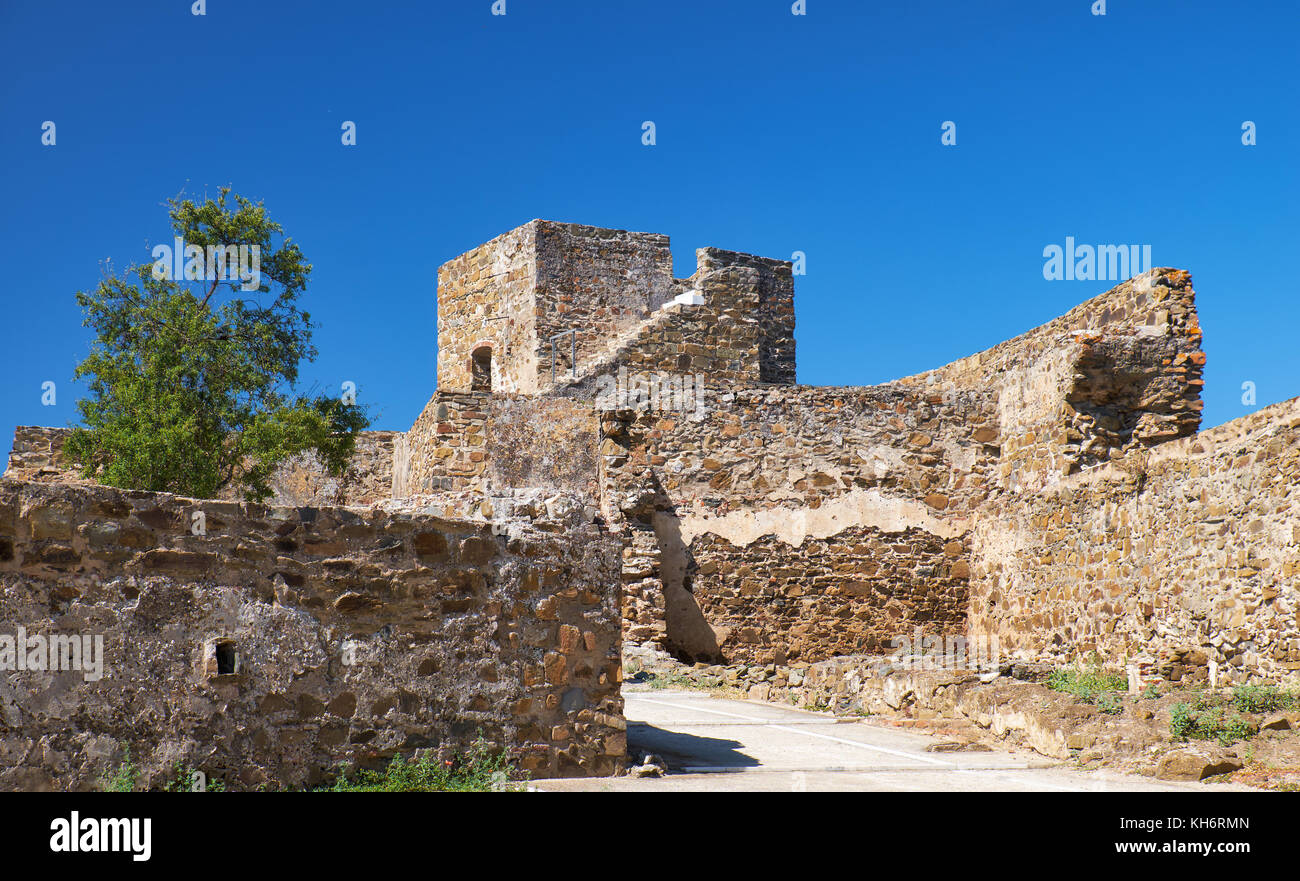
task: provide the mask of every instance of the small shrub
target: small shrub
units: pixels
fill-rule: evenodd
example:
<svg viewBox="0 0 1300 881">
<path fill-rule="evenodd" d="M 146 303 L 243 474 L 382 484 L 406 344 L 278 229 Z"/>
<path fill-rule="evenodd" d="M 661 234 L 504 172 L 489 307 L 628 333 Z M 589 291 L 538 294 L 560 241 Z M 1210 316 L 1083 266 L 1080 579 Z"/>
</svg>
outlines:
<svg viewBox="0 0 1300 881">
<path fill-rule="evenodd" d="M 1108 714 L 1120 714 L 1123 710 L 1123 700 L 1121 695 L 1114 692 L 1109 692 L 1098 695 L 1093 702 L 1101 712 Z"/>
<path fill-rule="evenodd" d="M 1063 668 L 1052 671 L 1044 683 L 1048 688 L 1073 695 L 1081 701 L 1100 705 L 1098 700 L 1105 694 L 1103 712 L 1118 713 L 1123 708 L 1119 705 L 1121 698 L 1113 692 L 1121 692 L 1127 690 L 1127 676 L 1122 672 L 1103 670 L 1098 663 L 1085 669 Z"/>
<path fill-rule="evenodd" d="M 225 792 L 225 784 L 220 780 L 210 780 L 204 775 L 204 786 L 197 791 L 194 786 L 196 775 L 200 773 L 197 769 L 187 767 L 177 760 L 173 765 L 173 771 L 172 778 L 164 783 L 163 787 L 164 791 L 173 792 L 190 792 L 194 791 L 217 792 Z"/>
<path fill-rule="evenodd" d="M 1194 717 L 1188 702 L 1179 702 L 1171 708 L 1170 734 L 1178 740 L 1185 740 L 1189 738 L 1194 725 Z"/>
<path fill-rule="evenodd" d="M 123 751 L 123 760 L 115 770 L 105 773 L 101 779 L 103 792 L 132 792 L 135 788 L 139 769 L 132 762 L 129 744 Z"/>
<path fill-rule="evenodd" d="M 1288 693 L 1271 686 L 1238 685 L 1233 688 L 1232 702 L 1237 711 L 1243 713 L 1262 713 L 1291 708 L 1300 705 L 1300 696 Z"/>
<path fill-rule="evenodd" d="M 1171 709 L 1170 734 L 1177 740 L 1216 740 L 1224 747 L 1241 740 L 1245 740 L 1257 733 L 1257 728 L 1248 720 L 1235 713 L 1230 717 L 1225 717 L 1225 707 L 1212 704 L 1203 697 L 1198 697 L 1191 703 L 1179 702 Z"/>
<path fill-rule="evenodd" d="M 682 689 L 699 688 L 704 685 L 703 680 L 698 680 L 694 677 L 675 672 L 668 673 L 651 673 L 646 683 L 653 690 L 678 688 Z"/>
<path fill-rule="evenodd" d="M 1258 727 L 1246 719 L 1236 715 L 1225 721 L 1216 736 L 1222 746 L 1228 746 L 1238 741 L 1247 740 L 1252 737 L 1258 732 Z"/>
<path fill-rule="evenodd" d="M 361 770 L 352 775 L 341 775 L 334 785 L 318 791 L 346 792 L 473 792 L 518 791 L 517 773 L 510 764 L 505 750 L 495 751 L 480 737 L 462 759 L 439 762 L 436 758 L 423 757 L 411 762 L 398 754 L 383 771 Z"/>
</svg>

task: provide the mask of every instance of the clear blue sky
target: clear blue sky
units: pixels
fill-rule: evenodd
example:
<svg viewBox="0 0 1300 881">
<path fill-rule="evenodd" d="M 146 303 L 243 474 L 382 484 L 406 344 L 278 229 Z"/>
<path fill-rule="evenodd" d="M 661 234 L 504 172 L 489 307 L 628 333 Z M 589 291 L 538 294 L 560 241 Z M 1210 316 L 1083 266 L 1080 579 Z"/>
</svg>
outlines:
<svg viewBox="0 0 1300 881">
<path fill-rule="evenodd" d="M 146 243 L 170 240 L 163 200 L 183 189 L 198 195 L 224 184 L 265 203 L 315 265 L 305 301 L 316 322 L 319 357 L 303 378 L 328 389 L 353 380 L 383 428 L 407 429 L 435 387 L 435 268 L 449 258 L 535 217 L 670 234 L 679 277 L 693 272 L 695 247 L 709 245 L 784 258 L 805 251 L 808 274 L 796 281 L 799 380 L 805 384 L 870 385 L 947 363 L 1037 325 L 1111 286 L 1107 281 L 1044 281 L 1042 249 L 1053 243 L 1151 244 L 1154 263 L 1192 271 L 1206 338 L 1206 428 L 1244 414 L 1241 383 L 1256 382 L 1259 407 L 1300 394 L 1297 363 L 1300 101 L 1297 63 L 1300 11 L 1294 0 L 1109 0 L 1106 17 L 1090 15 L 1091 0 L 919 0 L 902 3 L 807 0 L 807 16 L 792 16 L 790 0 L 507 0 L 506 16 L 490 15 L 491 0 L 328 2 L 324 0 L 208 0 L 206 17 L 191 16 L 190 1 L 1 0 L 0 18 L 0 177 L 3 187 L 0 437 L 5 451 L 14 424 L 65 425 L 76 418 L 72 368 L 88 349 L 73 292 L 95 286 L 104 257 L 119 266 L 150 259 Z M 57 405 L 41 406 L 41 383 L 58 382 Z M 340 144 L 342 121 L 357 122 L 357 146 Z M 957 146 L 940 145 L 943 121 L 957 123 Z M 657 145 L 641 145 L 642 121 L 657 123 Z M 57 145 L 41 145 L 43 121 L 57 123 Z M 1244 120 L 1257 124 L 1257 146 L 1241 145 Z"/>
</svg>

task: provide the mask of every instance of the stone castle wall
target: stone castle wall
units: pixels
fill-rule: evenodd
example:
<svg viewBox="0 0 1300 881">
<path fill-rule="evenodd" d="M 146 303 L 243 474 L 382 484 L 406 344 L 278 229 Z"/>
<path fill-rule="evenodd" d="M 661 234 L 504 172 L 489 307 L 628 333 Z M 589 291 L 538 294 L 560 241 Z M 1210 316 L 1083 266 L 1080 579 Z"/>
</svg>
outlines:
<svg viewBox="0 0 1300 881">
<path fill-rule="evenodd" d="M 962 616 L 929 613 L 919 597 L 936 595 L 946 610 L 963 602 L 973 566 L 971 528 L 1078 474 L 1145 455 L 1159 444 L 1194 433 L 1199 422 L 1202 354 L 1190 276 L 1177 270 L 1158 269 L 1118 286 L 1060 318 L 989 350 L 935 371 L 869 389 L 783 388 L 710 376 L 703 420 L 684 413 L 613 413 L 603 422 L 602 459 L 608 495 L 626 524 L 624 627 L 630 641 L 665 648 L 689 659 L 767 664 L 873 651 L 919 624 L 925 632 L 952 633 Z M 904 608 L 927 618 L 883 614 L 852 591 L 886 597 L 854 576 L 885 571 Z M 817 611 L 796 624 L 798 606 Z M 862 530 L 874 531 L 875 543 L 862 540 Z M 818 559 L 835 561 L 829 572 Z"/>
<path fill-rule="evenodd" d="M 471 491 L 485 496 L 517 488 L 541 488 L 580 495 L 592 503 L 597 497 L 597 420 L 591 405 L 564 398 L 546 398 L 478 393 L 457 393 L 437 391 L 411 429 L 399 438 L 392 489 L 394 499 L 429 493 Z"/>
<path fill-rule="evenodd" d="M 536 224 L 531 222 L 444 263 L 438 270 L 437 297 L 437 388 L 452 392 L 473 391 L 472 352 L 482 344 L 491 347 L 491 381 L 494 392 L 534 392 L 539 369 L 536 360 L 536 317 L 532 294 L 537 274 Z"/>
<path fill-rule="evenodd" d="M 486 393 L 450 392 L 439 389 L 398 443 L 395 459 L 392 489 L 395 498 L 446 491 L 481 489 L 487 465 L 486 432 L 489 397 Z"/>
<path fill-rule="evenodd" d="M 65 461 L 62 455 L 64 445 L 70 432 L 68 428 L 29 426 L 17 426 L 3 477 L 11 479 L 47 483 L 70 484 L 88 484 L 93 482 L 81 477 L 80 469 Z"/>
<path fill-rule="evenodd" d="M 552 336 L 575 329 L 579 371 L 601 353 L 610 340 L 635 327 L 675 295 L 671 250 L 668 236 L 534 220 L 537 269 L 533 304 L 536 333 L 537 388 L 552 388 Z M 568 338 L 555 340 L 555 373 L 557 382 L 564 382 L 572 369 L 572 347 Z"/>
<path fill-rule="evenodd" d="M 697 271 L 693 279 L 702 279 L 720 270 L 731 268 L 749 271 L 742 274 L 752 317 L 757 319 L 759 332 L 758 381 L 779 384 L 794 384 L 796 380 L 794 286 L 792 266 L 790 262 L 714 248 L 697 249 Z"/>
<path fill-rule="evenodd" d="M 649 388 L 649 377 L 664 375 L 679 383 L 685 377 L 700 377 L 717 388 L 733 384 L 794 384 L 794 345 L 793 281 L 790 263 L 711 248 L 697 249 L 698 270 L 687 280 L 674 280 L 676 293 L 697 293 L 704 301 L 697 304 L 668 302 L 627 333 L 604 340 L 604 347 L 591 360 L 579 353 L 579 380 L 564 382 L 563 371 L 557 378 L 557 392 L 568 397 L 592 400 L 609 390 L 611 379 L 632 394 L 638 381 Z"/>
<path fill-rule="evenodd" d="M 312 669 L 327 708 L 343 691 L 382 709 L 336 744 L 334 716 L 307 734 L 287 707 L 317 707 L 279 681 L 257 684 L 265 738 L 256 747 L 299 770 L 338 756 L 371 760 L 360 746 L 431 732 L 438 743 L 463 743 L 464 719 L 481 719 L 542 773 L 607 772 L 621 761 L 616 662 L 618 640 L 670 650 L 684 659 L 759 665 L 802 664 L 890 651 L 893 637 L 996 636 L 1004 653 L 1058 662 L 1098 652 L 1112 662 L 1142 654 L 1214 660 L 1228 681 L 1277 680 L 1300 671 L 1296 487 L 1300 414 L 1295 401 L 1198 435 L 1204 356 L 1190 275 L 1165 267 L 1142 274 L 1023 335 L 938 369 L 867 389 L 795 386 L 793 280 L 790 263 L 704 247 L 690 279 L 674 279 L 667 237 L 536 220 L 443 265 L 439 271 L 438 390 L 407 433 L 365 432 L 348 478 L 331 483 L 308 457 L 288 464 L 275 483 L 280 501 L 379 505 L 366 512 L 319 508 L 327 557 L 287 540 L 309 525 L 242 506 L 210 509 L 229 522 L 225 542 L 196 548 L 149 494 L 125 494 L 67 532 L 58 517 L 41 526 L 42 492 L 112 492 L 40 486 L 77 481 L 57 458 L 58 430 L 20 428 L 9 467 L 18 499 L 9 530 L 0 507 L 0 569 L 34 622 L 42 590 L 124 627 L 130 603 L 153 592 L 185 607 L 184 645 L 222 621 L 287 616 L 301 623 L 274 637 L 331 647 L 350 616 L 370 614 L 366 588 L 409 624 L 385 623 L 403 634 L 471 612 L 484 630 L 448 624 L 442 654 L 457 659 L 445 677 L 396 665 L 357 684 L 333 667 Z M 637 380 L 703 376 L 704 397 L 637 408 Z M 476 691 L 466 662 L 482 656 L 489 628 L 516 649 Z M 474 537 L 495 542 L 497 554 L 469 567 L 434 538 L 415 548 L 411 535 L 442 530 L 449 549 Z M 485 582 L 434 607 L 405 584 L 460 582 L 471 569 Z M 182 682 L 196 660 L 157 638 L 150 648 Z M 550 335 L 577 328 L 578 379 L 571 378 L 567 339 L 557 346 L 556 384 L 551 384 Z M 544 610 L 529 566 L 543 565 L 562 611 Z M 491 347 L 491 392 L 478 388 L 472 351 Z M 481 704 L 421 710 L 453 691 Z M 306 779 L 298 770 L 258 766 L 270 782 Z M 84 748 L 51 741 L 46 756 Z M 38 774 L 65 781 L 40 759 Z M 397 693 L 397 718 L 381 697 Z M 375 562 L 395 540 L 393 562 Z M 529 523 L 511 526 L 521 503 Z M 588 541 L 596 559 L 577 563 Z M 704 302 L 671 301 L 690 291 Z"/>
<path fill-rule="evenodd" d="M 997 636 L 1004 651 L 1057 660 L 1086 657 L 1095 651 L 1110 659 L 1198 654 L 1221 665 L 1223 681 L 1295 679 L 1300 665 L 1300 399 L 1293 399 L 1214 429 L 1067 478 L 1040 493 L 1008 496 L 992 502 L 974 530 L 970 622 L 972 635 Z"/>
<path fill-rule="evenodd" d="M 1033 491 L 1052 484 L 1061 477 L 1134 451 L 1195 433 L 1200 424 L 1203 354 L 1190 274 L 1159 267 L 1123 283 L 1046 324 L 982 352 L 935 370 L 899 381 L 936 390 L 990 388 L 997 394 L 1001 438 L 997 486 L 1014 491 Z"/>
<path fill-rule="evenodd" d="M 391 499 L 394 449 L 401 439 L 401 433 L 390 431 L 364 431 L 357 434 L 354 453 L 345 472 L 339 478 L 328 474 L 316 455 L 310 452 L 291 458 L 280 465 L 268 480 L 274 494 L 267 500 L 268 504 L 310 506 L 336 505 L 367 506 Z M 94 485 L 93 481 L 82 478 L 78 464 L 67 461 L 63 455 L 63 447 L 70 432 L 67 428 L 17 426 L 4 478 L 48 484 Z M 220 492 L 219 499 L 237 501 L 242 499 L 242 493 L 232 487 Z"/>
<path fill-rule="evenodd" d="M 597 454 L 599 429 L 597 415 L 589 404 L 564 398 L 528 398 L 520 396 L 492 396 L 487 424 L 488 460 L 484 492 L 495 494 L 522 486 L 567 493 L 581 498 L 594 507 L 599 497 Z"/>
<path fill-rule="evenodd" d="M 0 788 L 89 788 L 129 752 L 148 782 L 159 783 L 178 761 L 234 788 L 313 786 L 327 779 L 340 762 L 370 768 L 421 749 L 449 758 L 465 751 L 478 734 L 512 751 L 517 764 L 539 776 L 614 773 L 626 745 L 621 714 L 617 541 L 581 516 L 579 502 L 562 506 L 520 503 L 497 511 L 494 524 L 447 519 L 412 508 L 289 508 L 191 499 L 97 487 L 48 486 L 5 480 L 0 483 L 0 614 L 7 634 L 102 636 L 103 676 L 92 681 L 76 670 L 15 670 L 10 656 L 0 692 Z M 220 645 L 237 655 L 233 668 L 221 670 Z M 203 534 L 195 534 L 195 512 L 204 513 Z"/>
<path fill-rule="evenodd" d="M 720 517 L 734 510 L 818 508 L 836 499 L 875 491 L 918 503 L 917 516 L 968 517 L 985 494 L 987 476 L 996 466 L 997 421 L 990 397 L 983 392 L 954 392 L 945 396 L 896 384 L 862 388 L 812 387 L 709 387 L 703 420 L 684 413 L 645 413 L 629 424 L 628 442 L 637 450 L 626 462 L 637 478 L 652 474 L 673 500 L 679 516 Z"/>
<path fill-rule="evenodd" d="M 603 423 L 602 462 L 610 497 L 630 532 L 624 571 L 624 613 L 629 641 L 659 646 L 693 659 L 764 663 L 870 650 L 892 634 L 911 633 L 918 613 L 935 632 L 951 632 L 957 618 L 925 610 L 964 604 L 969 561 L 963 541 L 997 464 L 997 414 L 992 396 L 983 390 L 938 392 L 898 384 L 861 389 L 766 386 L 708 388 L 703 420 L 684 413 L 609 413 Z M 798 608 L 817 612 L 793 630 L 790 617 Z M 738 592 L 737 572 L 743 572 L 744 600 Z"/>
<path fill-rule="evenodd" d="M 691 562 L 685 574 L 692 596 L 717 645 L 690 653 L 702 660 L 719 659 L 754 665 L 783 664 L 795 659 L 809 663 L 855 653 L 889 653 L 892 639 L 921 628 L 927 636 L 965 635 L 968 600 L 966 550 L 960 539 L 949 540 L 915 527 L 892 533 L 875 527 L 853 526 L 824 539 L 810 537 L 793 546 L 768 533 L 748 544 L 738 545 L 712 533 L 703 533 L 689 547 Z M 688 630 L 690 623 L 678 609 L 671 609 L 669 636 Z"/>
<path fill-rule="evenodd" d="M 324 466 L 313 451 L 292 458 L 277 468 L 269 482 L 275 494 L 266 501 L 274 505 L 314 506 L 369 506 L 391 499 L 393 459 L 399 431 L 364 431 L 357 435 L 355 450 L 343 475 L 337 478 L 327 473 Z M 223 498 L 236 499 L 237 493 L 223 493 Z"/>
</svg>

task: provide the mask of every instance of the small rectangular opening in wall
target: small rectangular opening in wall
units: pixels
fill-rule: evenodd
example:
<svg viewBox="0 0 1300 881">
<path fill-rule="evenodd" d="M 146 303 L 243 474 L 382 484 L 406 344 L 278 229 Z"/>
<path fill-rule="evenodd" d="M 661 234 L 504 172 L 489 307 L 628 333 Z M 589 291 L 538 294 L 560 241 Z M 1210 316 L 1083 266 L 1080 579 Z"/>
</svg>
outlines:
<svg viewBox="0 0 1300 881">
<path fill-rule="evenodd" d="M 492 351 L 490 346 L 480 346 L 473 351 L 471 357 L 471 391 L 480 392 L 491 392 L 492 386 L 491 355 Z"/>
<path fill-rule="evenodd" d="M 576 352 L 576 329 L 570 329 L 556 334 L 550 337 L 552 383 L 557 382 L 557 366 L 568 369 L 571 373 L 571 379 L 577 379 Z M 569 340 L 569 349 L 567 360 L 562 347 L 557 350 L 557 342 L 567 336 Z"/>
<path fill-rule="evenodd" d="M 214 651 L 216 660 L 217 675 L 232 675 L 237 672 L 238 664 L 238 658 L 235 648 L 235 642 L 228 640 L 223 640 L 216 643 Z"/>
</svg>

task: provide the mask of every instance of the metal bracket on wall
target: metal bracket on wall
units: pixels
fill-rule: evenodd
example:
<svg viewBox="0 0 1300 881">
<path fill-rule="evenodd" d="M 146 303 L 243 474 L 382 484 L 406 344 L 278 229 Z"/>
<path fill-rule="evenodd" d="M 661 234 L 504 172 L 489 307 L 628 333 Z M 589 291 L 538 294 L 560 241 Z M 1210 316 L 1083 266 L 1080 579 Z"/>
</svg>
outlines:
<svg viewBox="0 0 1300 881">
<path fill-rule="evenodd" d="M 577 379 L 576 360 L 576 329 L 571 329 L 556 334 L 550 337 L 552 377 L 552 383 L 556 383 L 556 364 L 555 360 L 556 350 L 556 341 L 566 335 L 570 336 L 571 342 L 571 379 Z"/>
</svg>

